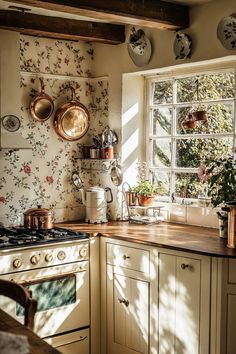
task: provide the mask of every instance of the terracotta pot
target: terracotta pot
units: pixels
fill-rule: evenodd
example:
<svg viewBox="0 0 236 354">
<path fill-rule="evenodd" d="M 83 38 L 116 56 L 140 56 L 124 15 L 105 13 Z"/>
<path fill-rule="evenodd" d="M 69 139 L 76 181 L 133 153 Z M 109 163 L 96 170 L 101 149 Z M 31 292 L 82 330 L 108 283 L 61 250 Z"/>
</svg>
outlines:
<svg viewBox="0 0 236 354">
<path fill-rule="evenodd" d="M 205 111 L 196 111 L 192 113 L 194 119 L 198 121 L 201 121 L 206 122 L 207 120 L 207 112 Z"/>
<path fill-rule="evenodd" d="M 186 129 L 193 129 L 197 127 L 197 121 L 186 121 L 184 122 L 183 123 L 183 128 Z"/>
<path fill-rule="evenodd" d="M 138 202 L 139 206 L 150 206 L 152 205 L 154 201 L 154 197 L 152 196 L 145 196 L 138 194 Z"/>
</svg>

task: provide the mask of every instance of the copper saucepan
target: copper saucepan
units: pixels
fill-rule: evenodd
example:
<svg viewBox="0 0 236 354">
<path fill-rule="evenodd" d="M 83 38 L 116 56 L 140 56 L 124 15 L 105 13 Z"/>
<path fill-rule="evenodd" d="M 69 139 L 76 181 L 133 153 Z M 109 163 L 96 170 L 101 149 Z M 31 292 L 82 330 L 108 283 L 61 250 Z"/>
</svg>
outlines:
<svg viewBox="0 0 236 354">
<path fill-rule="evenodd" d="M 56 131 L 59 136 L 66 140 L 73 141 L 77 140 L 84 136 L 87 131 L 89 127 L 89 113 L 86 107 L 77 100 L 75 96 L 75 91 L 73 87 L 70 87 L 72 94 L 72 100 L 63 104 L 62 106 L 58 108 L 55 114 L 54 121 L 54 126 Z"/>
<path fill-rule="evenodd" d="M 33 99 L 30 104 L 30 113 L 32 117 L 36 120 L 41 122 L 46 121 L 50 117 L 53 112 L 54 108 L 54 104 L 53 101 L 49 95 L 45 93 L 43 80 L 39 77 L 41 88 L 41 92 L 33 98 Z"/>
<path fill-rule="evenodd" d="M 38 208 L 34 208 L 27 210 L 24 214 L 24 227 L 30 229 L 37 229 L 35 230 L 42 229 L 40 230 L 47 229 L 52 229 L 54 226 L 54 214 L 53 210 L 44 208 L 41 208 L 41 206 L 36 207 Z"/>
</svg>

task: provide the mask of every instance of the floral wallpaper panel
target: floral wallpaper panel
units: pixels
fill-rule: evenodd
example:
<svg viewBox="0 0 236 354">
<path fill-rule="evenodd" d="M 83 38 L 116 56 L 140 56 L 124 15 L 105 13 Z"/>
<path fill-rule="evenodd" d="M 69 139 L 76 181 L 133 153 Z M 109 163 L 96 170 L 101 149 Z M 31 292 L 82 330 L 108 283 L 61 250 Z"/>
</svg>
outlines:
<svg viewBox="0 0 236 354">
<path fill-rule="evenodd" d="M 25 210 L 38 205 L 55 209 L 57 221 L 83 218 L 85 209 L 81 205 L 81 197 L 80 193 L 73 184 L 71 179 L 72 171 L 80 169 L 85 187 L 98 184 L 105 186 L 108 173 L 100 173 L 100 165 L 94 172 L 87 168 L 83 168 L 83 164 L 79 159 L 82 144 L 92 144 L 93 136 L 101 133 L 108 123 L 108 82 L 107 78 L 99 79 L 91 79 L 92 71 L 93 50 L 91 45 L 87 43 L 63 41 L 25 36 L 21 36 L 21 83 L 21 125 L 20 132 L 31 145 L 33 150 L 23 150 L 15 151 L 1 150 L 0 155 L 0 204 L 1 208 L 0 219 L 6 226 L 17 223 Z M 55 131 L 53 121 L 56 110 L 64 103 L 72 100 L 70 86 L 74 88 L 77 100 L 88 108 L 90 115 L 90 127 L 85 136 L 79 140 L 74 142 L 64 141 Z M 29 107 L 31 100 L 41 91 L 39 77 L 42 77 L 45 87 L 45 92 L 53 99 L 55 107 L 53 115 L 46 122 L 38 122 L 31 117 Z"/>
</svg>

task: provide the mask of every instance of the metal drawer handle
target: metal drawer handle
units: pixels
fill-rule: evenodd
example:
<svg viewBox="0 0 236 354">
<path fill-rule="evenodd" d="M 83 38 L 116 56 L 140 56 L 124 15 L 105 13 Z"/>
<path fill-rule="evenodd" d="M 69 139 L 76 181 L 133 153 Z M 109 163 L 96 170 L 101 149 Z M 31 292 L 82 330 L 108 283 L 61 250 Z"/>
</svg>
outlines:
<svg viewBox="0 0 236 354">
<path fill-rule="evenodd" d="M 186 264 L 182 263 L 181 266 L 182 269 L 185 269 L 190 267 L 189 264 Z"/>
<path fill-rule="evenodd" d="M 82 341 L 86 339 L 87 337 L 87 335 L 83 336 L 80 336 L 78 340 L 78 341 Z"/>
<path fill-rule="evenodd" d="M 126 259 L 130 259 L 130 256 L 123 255 L 123 259 L 126 260 Z"/>
<path fill-rule="evenodd" d="M 121 304 L 122 302 L 127 308 L 129 305 L 129 301 L 127 300 L 118 298 L 118 300 Z"/>
</svg>

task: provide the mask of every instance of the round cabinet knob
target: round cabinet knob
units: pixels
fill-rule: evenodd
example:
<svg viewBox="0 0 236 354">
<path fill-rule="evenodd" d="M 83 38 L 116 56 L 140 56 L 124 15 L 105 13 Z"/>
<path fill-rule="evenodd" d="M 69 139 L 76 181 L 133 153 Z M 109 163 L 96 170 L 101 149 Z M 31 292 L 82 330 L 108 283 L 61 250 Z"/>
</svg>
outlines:
<svg viewBox="0 0 236 354">
<path fill-rule="evenodd" d="M 83 258 L 87 255 L 87 249 L 85 248 L 83 248 L 79 250 L 79 255 L 82 259 Z"/>
<path fill-rule="evenodd" d="M 35 255 L 33 255 L 30 259 L 31 264 L 36 265 L 39 261 L 39 256 Z"/>
<path fill-rule="evenodd" d="M 130 256 L 124 255 L 123 254 L 123 258 L 122 256 L 123 260 L 131 259 L 130 258 Z"/>
<path fill-rule="evenodd" d="M 13 262 L 13 267 L 16 268 L 20 268 L 22 264 L 22 261 L 19 259 L 15 259 Z"/>
<path fill-rule="evenodd" d="M 45 261 L 49 263 L 50 262 L 53 260 L 53 255 L 51 254 L 46 254 L 45 257 Z"/>
<path fill-rule="evenodd" d="M 186 264 L 182 263 L 181 266 L 182 269 L 185 269 L 190 267 L 189 264 Z"/>
<path fill-rule="evenodd" d="M 66 253 L 63 251 L 59 251 L 57 255 L 57 258 L 61 261 L 63 261 L 66 257 Z"/>
</svg>

